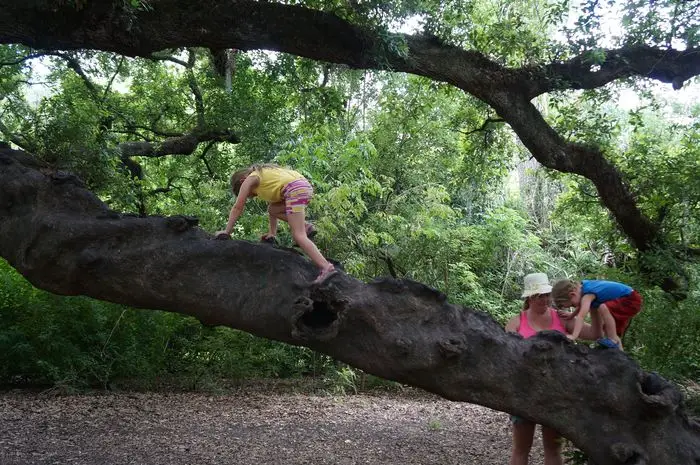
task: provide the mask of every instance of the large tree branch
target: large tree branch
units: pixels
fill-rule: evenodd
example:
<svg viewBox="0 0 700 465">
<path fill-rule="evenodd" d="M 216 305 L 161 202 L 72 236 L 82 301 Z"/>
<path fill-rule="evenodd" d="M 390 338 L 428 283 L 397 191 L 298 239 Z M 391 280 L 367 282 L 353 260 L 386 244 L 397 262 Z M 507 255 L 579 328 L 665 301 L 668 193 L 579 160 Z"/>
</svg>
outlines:
<svg viewBox="0 0 700 465">
<path fill-rule="evenodd" d="M 599 465 L 636 464 L 696 464 L 700 457 L 700 426 L 684 413 L 679 391 L 665 380 L 642 371 L 626 354 L 616 350 L 593 350 L 573 344 L 555 332 L 526 340 L 508 334 L 487 315 L 448 303 L 441 293 L 409 280 L 381 279 L 368 285 L 341 273 L 321 287 L 309 284 L 317 272 L 311 263 L 299 255 L 264 245 L 238 241 L 217 241 L 196 226 L 196 220 L 185 217 L 124 217 L 110 210 L 73 176 L 50 170 L 25 153 L 0 147 L 0 255 L 36 286 L 58 294 L 83 295 L 142 308 L 159 309 L 192 315 L 209 325 L 225 325 L 271 339 L 312 348 L 379 376 L 416 386 L 454 400 L 467 401 L 510 412 L 556 429 L 580 447 Z"/>
<path fill-rule="evenodd" d="M 37 48 L 70 49 L 98 49 L 133 56 L 149 57 L 160 50 L 196 46 L 206 47 L 214 50 L 227 48 L 276 50 L 323 61 L 341 63 L 358 68 L 403 71 L 450 83 L 481 99 L 495 108 L 514 129 L 536 159 L 546 166 L 586 176 L 596 184 L 603 201 L 611 210 L 621 228 L 641 251 L 652 247 L 657 231 L 635 205 L 633 196 L 619 174 L 600 151 L 565 143 L 528 102 L 535 96 L 553 89 L 592 88 L 623 77 L 638 76 L 672 82 L 676 86 L 700 72 L 700 54 L 698 49 L 682 51 L 662 50 L 646 47 L 629 47 L 605 51 L 606 59 L 596 72 L 588 55 L 538 68 L 508 69 L 475 52 L 444 44 L 436 38 L 398 34 L 388 35 L 350 23 L 332 14 L 297 6 L 247 0 L 210 0 L 204 9 L 199 3 L 179 0 L 152 1 L 150 11 L 125 11 L 127 3 L 120 0 L 87 3 L 78 11 L 68 2 L 61 4 L 47 0 L 0 0 L 0 43 L 20 43 Z M 527 113 L 536 119 L 535 124 L 526 124 L 521 118 Z M 509 101 L 516 103 L 516 108 L 508 108 Z"/>
<path fill-rule="evenodd" d="M 150 11 L 126 11 L 122 1 L 91 2 L 78 11 L 68 2 L 62 5 L 48 0 L 2 0 L 0 14 L 0 43 L 20 43 L 37 48 L 56 49 L 96 49 L 149 58 L 158 51 L 186 46 L 199 46 L 215 49 L 227 48 L 276 50 L 320 60 L 346 64 L 357 68 L 392 69 L 444 80 L 479 96 L 467 87 L 485 87 L 492 90 L 510 88 L 519 80 L 529 91 L 530 98 L 551 89 L 599 87 L 612 80 L 630 76 L 647 77 L 665 82 L 684 81 L 700 73 L 700 49 L 696 48 L 683 51 L 665 50 L 644 46 L 629 46 L 613 50 L 603 50 L 605 59 L 599 72 L 592 72 L 590 53 L 541 68 L 507 69 L 489 60 L 479 53 L 447 45 L 435 38 L 397 34 L 387 37 L 372 30 L 351 24 L 333 14 L 297 6 L 247 0 L 211 0 L 206 9 L 195 3 L 178 0 L 161 0 L 154 2 Z"/>
<path fill-rule="evenodd" d="M 126 142 L 119 145 L 122 158 L 126 158 L 134 156 L 159 157 L 170 155 L 189 155 L 193 153 L 201 142 L 227 142 L 235 144 L 239 142 L 238 136 L 234 133 L 228 130 L 212 130 L 200 131 L 196 130 L 188 134 L 182 136 L 169 138 L 161 142 Z"/>
<path fill-rule="evenodd" d="M 539 69 L 535 68 L 521 70 L 527 79 L 534 81 L 529 98 L 554 90 L 571 89 L 591 89 L 601 87 L 613 81 L 623 78 L 635 76 L 644 77 L 672 84 L 674 89 L 680 89 L 685 81 L 700 74 L 700 47 L 681 51 L 670 49 L 661 49 L 643 45 L 630 45 L 618 49 L 597 51 L 599 58 L 595 59 L 588 55 L 579 56 L 563 63 L 553 63 Z"/>
</svg>

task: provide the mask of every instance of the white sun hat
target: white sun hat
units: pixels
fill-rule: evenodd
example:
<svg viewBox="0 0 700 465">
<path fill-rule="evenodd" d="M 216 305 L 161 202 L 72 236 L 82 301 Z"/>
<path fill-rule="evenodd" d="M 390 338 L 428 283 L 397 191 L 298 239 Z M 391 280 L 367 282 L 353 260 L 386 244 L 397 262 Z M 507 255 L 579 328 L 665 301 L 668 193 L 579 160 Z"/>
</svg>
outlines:
<svg viewBox="0 0 700 465">
<path fill-rule="evenodd" d="M 548 276 L 544 273 L 533 273 L 525 276 L 524 281 L 524 290 L 522 296 L 524 298 L 534 295 L 551 293 L 552 287 L 549 282 Z"/>
</svg>

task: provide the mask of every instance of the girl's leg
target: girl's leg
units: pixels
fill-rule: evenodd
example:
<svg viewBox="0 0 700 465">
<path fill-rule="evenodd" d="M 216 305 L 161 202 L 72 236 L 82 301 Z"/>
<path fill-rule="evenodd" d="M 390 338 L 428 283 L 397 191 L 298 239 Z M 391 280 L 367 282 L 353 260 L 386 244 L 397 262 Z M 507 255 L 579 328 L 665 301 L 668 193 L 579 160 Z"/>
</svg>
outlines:
<svg viewBox="0 0 700 465">
<path fill-rule="evenodd" d="M 316 246 L 307 236 L 305 218 L 305 211 L 295 213 L 287 213 L 286 217 L 292 233 L 293 238 L 300 247 L 321 270 L 321 273 L 315 282 L 321 282 L 331 275 L 335 270 L 334 266 L 324 258 Z"/>
<path fill-rule="evenodd" d="M 562 448 L 562 438 L 556 431 L 546 426 L 542 426 L 542 437 L 544 453 L 544 465 L 563 465 Z"/>
<path fill-rule="evenodd" d="M 510 465 L 528 465 L 528 459 L 533 440 L 535 428 L 535 424 L 526 420 L 520 419 L 516 419 L 513 424 L 512 444 L 513 442 Z"/>
<path fill-rule="evenodd" d="M 270 217 L 287 222 L 288 221 L 285 201 L 273 203 L 268 204 L 268 213 Z M 315 231 L 315 229 L 311 223 L 305 222 L 305 229 L 308 237 L 310 237 L 310 233 Z"/>
<path fill-rule="evenodd" d="M 286 210 L 285 201 L 270 203 L 268 205 L 268 213 L 270 216 L 286 222 L 287 222 L 286 214 Z"/>
</svg>

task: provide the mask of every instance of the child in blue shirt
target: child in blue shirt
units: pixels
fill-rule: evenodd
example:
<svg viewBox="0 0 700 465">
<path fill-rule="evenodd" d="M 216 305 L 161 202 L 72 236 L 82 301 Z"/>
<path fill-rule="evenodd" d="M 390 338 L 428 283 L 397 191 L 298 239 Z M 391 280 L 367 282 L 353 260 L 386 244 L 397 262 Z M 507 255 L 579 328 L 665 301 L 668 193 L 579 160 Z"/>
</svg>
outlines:
<svg viewBox="0 0 700 465">
<path fill-rule="evenodd" d="M 599 342 L 604 345 L 617 347 L 621 348 L 621 339 L 628 326 L 630 321 L 641 309 L 642 299 L 639 293 L 629 286 L 618 282 L 601 280 L 583 280 L 579 282 L 568 280 L 560 280 L 554 284 L 552 291 L 552 299 L 559 308 L 566 307 L 576 307 L 575 311 L 567 315 L 560 315 L 565 318 L 576 318 L 573 331 L 568 337 L 573 340 L 577 339 L 583 326 L 585 316 L 590 312 L 591 316 L 591 326 L 597 337 L 603 337 Z"/>
</svg>

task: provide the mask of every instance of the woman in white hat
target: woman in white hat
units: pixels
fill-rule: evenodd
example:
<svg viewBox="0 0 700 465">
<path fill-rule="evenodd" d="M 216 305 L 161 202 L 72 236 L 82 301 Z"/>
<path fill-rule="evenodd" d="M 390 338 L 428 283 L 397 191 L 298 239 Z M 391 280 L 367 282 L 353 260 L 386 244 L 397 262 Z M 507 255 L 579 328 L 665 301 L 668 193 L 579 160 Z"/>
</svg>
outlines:
<svg viewBox="0 0 700 465">
<path fill-rule="evenodd" d="M 551 295 L 552 287 L 546 274 L 542 273 L 532 273 L 524 277 L 524 290 L 522 296 L 524 300 L 523 311 L 509 320 L 504 329 L 508 332 L 516 332 L 527 338 L 534 336 L 538 331 L 549 330 L 558 331 L 564 334 L 570 333 L 573 329 L 573 324 L 560 318 L 556 310 L 551 307 Z M 510 465 L 528 465 L 528 459 L 534 436 L 535 424 L 523 418 L 512 416 L 511 420 L 513 424 L 513 446 Z M 544 465 L 563 465 L 560 435 L 552 429 L 542 425 L 542 435 L 544 454 Z M 587 339 L 592 338 L 590 325 L 585 325 L 581 333 L 581 339 Z"/>
</svg>

